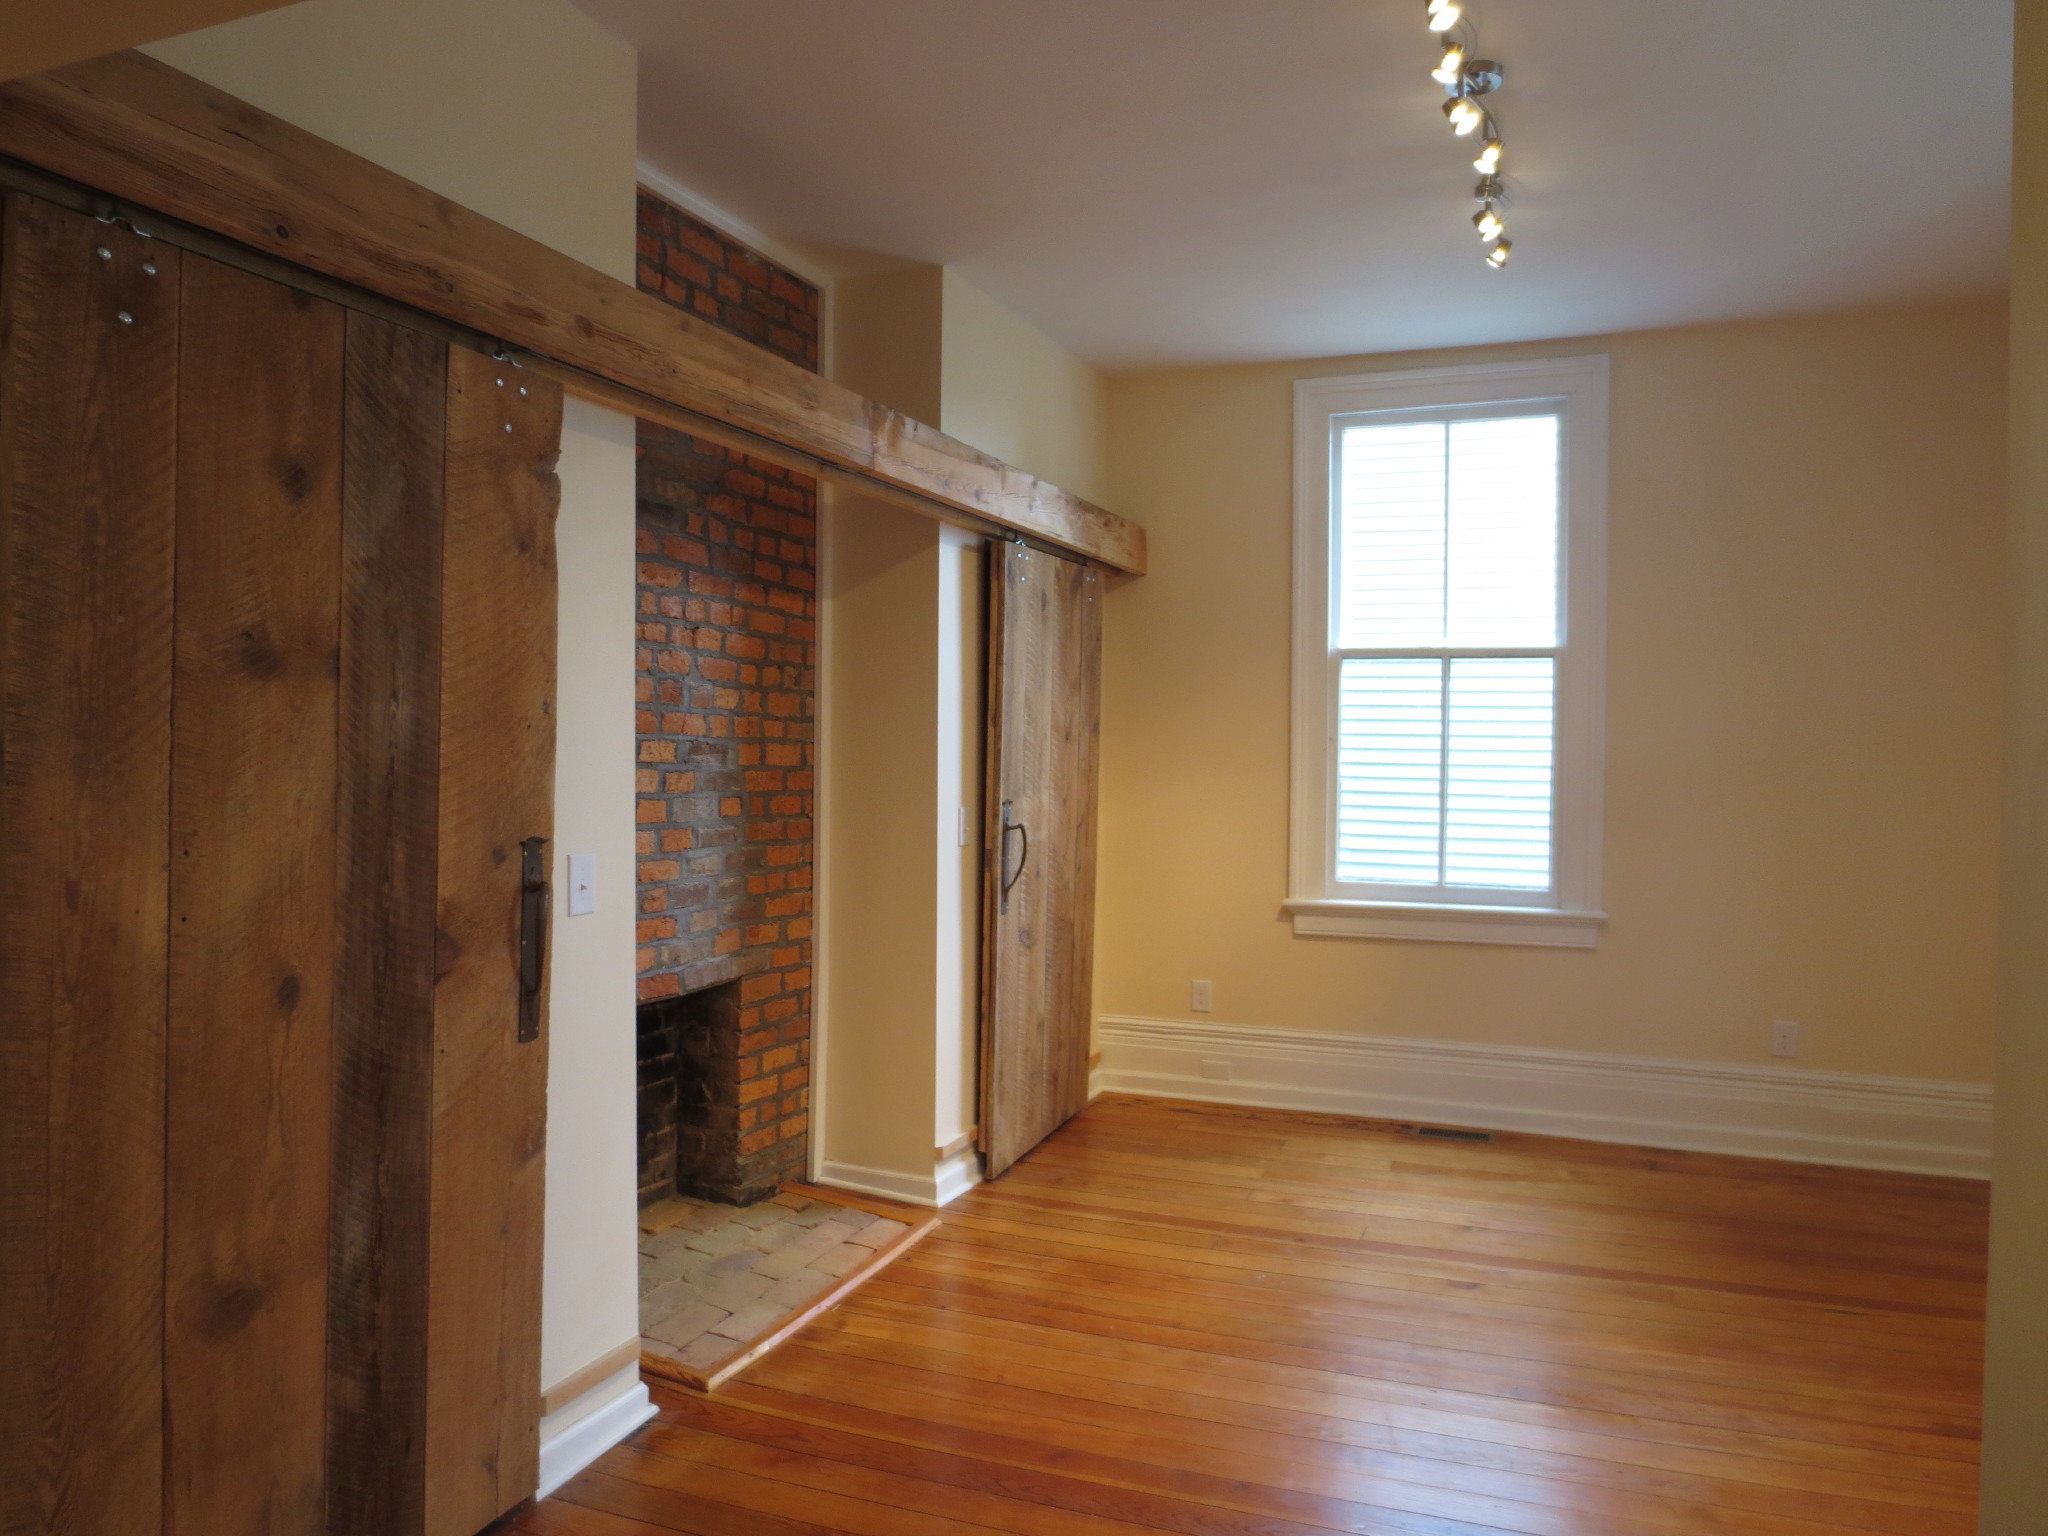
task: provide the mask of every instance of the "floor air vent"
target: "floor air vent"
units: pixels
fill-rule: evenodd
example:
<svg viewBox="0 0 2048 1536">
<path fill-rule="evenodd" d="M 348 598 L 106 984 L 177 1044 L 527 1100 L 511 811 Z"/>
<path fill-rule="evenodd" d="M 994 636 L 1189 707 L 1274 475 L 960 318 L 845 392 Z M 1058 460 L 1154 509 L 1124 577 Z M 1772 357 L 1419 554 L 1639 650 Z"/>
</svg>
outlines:
<svg viewBox="0 0 2048 1536">
<path fill-rule="evenodd" d="M 1413 1128 L 1417 1138 L 1473 1143 L 1490 1144 L 1495 1141 L 1495 1133 L 1488 1131 L 1438 1126 L 1420 1125 Z"/>
</svg>

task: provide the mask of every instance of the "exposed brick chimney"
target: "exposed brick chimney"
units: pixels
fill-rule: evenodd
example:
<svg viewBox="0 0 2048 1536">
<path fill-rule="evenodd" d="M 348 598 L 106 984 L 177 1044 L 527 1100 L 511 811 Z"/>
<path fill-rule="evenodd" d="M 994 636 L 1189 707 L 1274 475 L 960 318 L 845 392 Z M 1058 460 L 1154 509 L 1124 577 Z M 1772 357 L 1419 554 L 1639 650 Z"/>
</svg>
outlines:
<svg viewBox="0 0 2048 1536">
<path fill-rule="evenodd" d="M 643 421 L 639 429 L 638 807 L 642 1201 L 675 1191 L 745 1204 L 803 1171 L 809 1100 L 816 626 L 816 482 L 716 444 Z M 643 189 L 640 196 L 639 287 L 807 367 L 817 367 L 818 290 Z"/>
</svg>

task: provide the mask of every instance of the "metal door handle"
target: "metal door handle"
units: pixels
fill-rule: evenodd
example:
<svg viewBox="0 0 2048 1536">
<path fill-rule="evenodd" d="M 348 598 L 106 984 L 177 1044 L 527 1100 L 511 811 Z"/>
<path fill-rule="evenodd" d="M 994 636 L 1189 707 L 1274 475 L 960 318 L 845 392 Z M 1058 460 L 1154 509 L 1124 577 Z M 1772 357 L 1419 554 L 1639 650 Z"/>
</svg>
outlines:
<svg viewBox="0 0 2048 1536">
<path fill-rule="evenodd" d="M 545 851 L 548 839 L 533 837 L 522 841 L 519 965 L 520 998 L 517 1040 L 524 1044 L 538 1039 L 540 1031 L 542 983 L 545 975 L 551 906 L 551 895 Z"/>
<path fill-rule="evenodd" d="M 1013 823 L 1011 819 L 1012 801 L 1004 800 L 1001 806 L 1002 824 L 999 850 L 1003 875 L 1000 888 L 999 913 L 1006 913 L 1010 890 L 1023 873 L 1029 857 L 1030 841 L 1027 827 L 1021 823 Z M 1023 841 L 1021 854 L 1014 872 L 1009 871 L 1009 839 L 1013 832 L 1020 835 Z"/>
</svg>

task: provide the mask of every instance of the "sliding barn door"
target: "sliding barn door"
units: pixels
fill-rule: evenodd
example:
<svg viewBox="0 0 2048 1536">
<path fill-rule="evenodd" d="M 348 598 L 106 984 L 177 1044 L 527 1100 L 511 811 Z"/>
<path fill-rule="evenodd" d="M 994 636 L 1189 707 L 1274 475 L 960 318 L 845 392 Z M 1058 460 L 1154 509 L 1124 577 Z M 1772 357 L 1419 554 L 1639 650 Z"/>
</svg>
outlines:
<svg viewBox="0 0 2048 1536">
<path fill-rule="evenodd" d="M 994 545 L 991 560 L 987 874 L 983 982 L 981 1146 L 988 1176 L 996 1177 L 1087 1104 L 1089 1072 L 1101 633 L 1101 583 L 1094 567 L 1014 543 Z"/>
<path fill-rule="evenodd" d="M 552 805 L 554 390 L 437 338 L 87 216 L 17 196 L 0 247 L 0 1140 L 0 1536 L 468 1536 L 535 1487 L 544 974 L 536 899 Z"/>
</svg>

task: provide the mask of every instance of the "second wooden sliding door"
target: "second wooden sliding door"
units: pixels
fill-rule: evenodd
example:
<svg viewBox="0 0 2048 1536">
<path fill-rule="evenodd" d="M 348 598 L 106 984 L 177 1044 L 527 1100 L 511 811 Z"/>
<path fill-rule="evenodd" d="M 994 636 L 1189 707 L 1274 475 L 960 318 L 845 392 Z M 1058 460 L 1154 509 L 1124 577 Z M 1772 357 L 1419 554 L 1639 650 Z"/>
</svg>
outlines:
<svg viewBox="0 0 2048 1536">
<path fill-rule="evenodd" d="M 1090 1052 L 1102 583 L 1094 566 L 1015 543 L 990 547 L 987 840 L 981 1053 L 981 1147 L 987 1176 L 997 1176 L 1087 1104 Z"/>
</svg>

